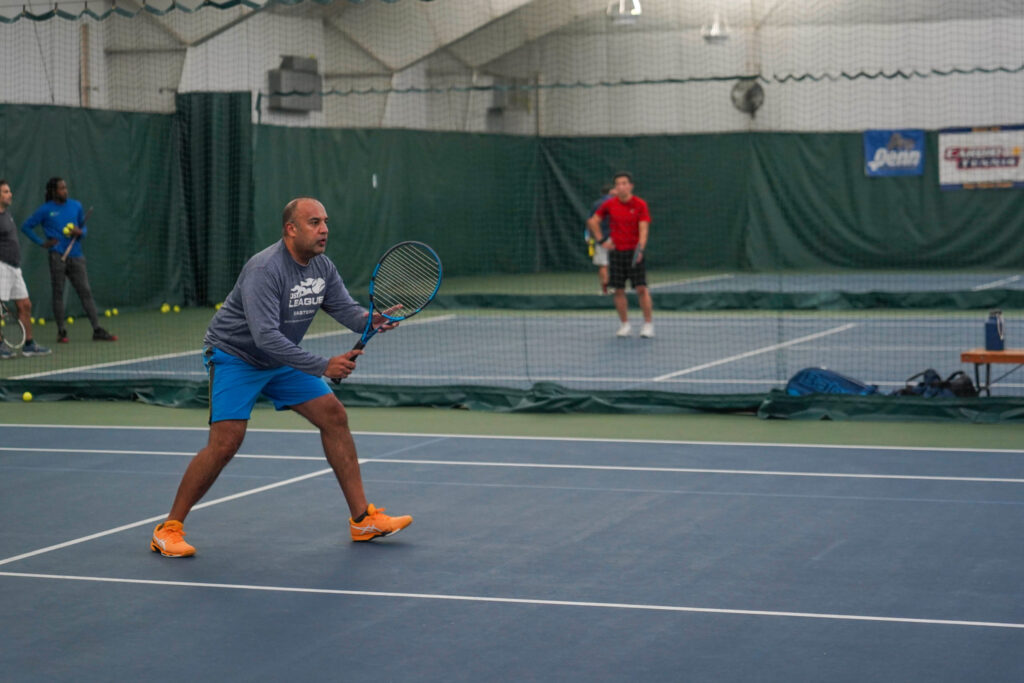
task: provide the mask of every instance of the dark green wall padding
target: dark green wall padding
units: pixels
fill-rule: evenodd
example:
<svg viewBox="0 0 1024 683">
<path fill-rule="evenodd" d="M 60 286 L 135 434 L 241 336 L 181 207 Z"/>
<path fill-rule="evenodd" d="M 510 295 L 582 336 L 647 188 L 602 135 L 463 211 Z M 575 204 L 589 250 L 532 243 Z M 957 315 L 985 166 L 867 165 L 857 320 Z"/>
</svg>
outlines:
<svg viewBox="0 0 1024 683">
<path fill-rule="evenodd" d="M 54 174 L 67 178 L 73 196 L 94 208 L 86 250 L 96 299 L 142 308 L 166 301 L 206 305 L 222 300 L 248 256 L 279 237 L 281 209 L 289 198 L 308 194 L 323 199 L 330 216 L 329 252 L 354 290 L 365 286 L 373 261 L 389 245 L 401 239 L 421 239 L 434 245 L 443 258 L 448 276 L 589 269 L 580 241 L 583 221 L 600 184 L 621 168 L 634 172 L 638 194 L 650 202 L 653 218 L 648 260 L 651 268 L 761 270 L 849 268 L 1020 268 L 1024 263 L 1024 193 L 1017 190 L 940 191 L 934 161 L 937 133 L 929 133 L 925 176 L 875 179 L 865 177 L 860 133 L 749 133 L 671 136 L 547 138 L 393 130 L 310 129 L 252 125 L 249 93 L 196 93 L 177 96 L 175 115 L 155 115 L 44 106 L 0 105 L 0 175 L 9 179 L 15 194 L 14 215 L 21 222 L 41 201 L 45 180 Z M 25 273 L 35 302 L 43 311 L 50 308 L 44 253 L 26 243 Z M 69 296 L 70 311 L 76 314 L 77 299 Z"/>
</svg>

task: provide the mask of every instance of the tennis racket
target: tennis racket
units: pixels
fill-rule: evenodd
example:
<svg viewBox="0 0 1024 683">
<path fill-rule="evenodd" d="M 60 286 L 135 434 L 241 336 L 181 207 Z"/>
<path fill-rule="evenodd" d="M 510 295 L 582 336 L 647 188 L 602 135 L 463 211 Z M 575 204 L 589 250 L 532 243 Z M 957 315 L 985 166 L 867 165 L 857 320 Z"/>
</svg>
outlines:
<svg viewBox="0 0 1024 683">
<path fill-rule="evenodd" d="M 644 249 L 637 247 L 634 251 L 631 264 L 633 268 L 640 262 L 644 255 Z"/>
<path fill-rule="evenodd" d="M 69 254 L 77 240 L 79 236 L 75 235 L 69 243 L 67 247 L 63 253 L 61 257 L 61 262 L 66 262 Z M 82 224 L 83 228 L 85 226 L 93 210 L 93 207 L 90 207 L 86 213 L 83 219 Z"/>
<path fill-rule="evenodd" d="M 434 299 L 440 287 L 442 279 L 442 263 L 435 251 L 427 244 L 416 241 L 403 241 L 389 248 L 380 259 L 372 272 L 369 287 L 369 313 L 364 331 L 352 350 L 362 350 L 381 327 L 373 327 L 374 312 L 391 322 L 398 322 L 409 318 L 421 311 Z M 333 378 L 334 383 L 340 383 L 341 379 Z"/>
<path fill-rule="evenodd" d="M 15 351 L 24 345 L 26 335 L 24 327 L 17 315 L 16 311 L 9 308 L 2 302 L 0 302 L 0 343 L 11 351 Z"/>
</svg>

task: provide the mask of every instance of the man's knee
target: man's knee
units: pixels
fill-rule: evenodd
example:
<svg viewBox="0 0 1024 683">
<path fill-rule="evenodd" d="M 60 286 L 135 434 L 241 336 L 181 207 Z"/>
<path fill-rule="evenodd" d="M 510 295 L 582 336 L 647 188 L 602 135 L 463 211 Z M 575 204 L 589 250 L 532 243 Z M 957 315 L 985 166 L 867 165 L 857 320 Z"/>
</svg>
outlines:
<svg viewBox="0 0 1024 683">
<path fill-rule="evenodd" d="M 211 456 L 226 463 L 238 452 L 244 439 L 245 433 L 245 421 L 237 420 L 212 423 L 209 437 L 208 448 Z"/>
<path fill-rule="evenodd" d="M 22 317 L 31 313 L 32 304 L 29 298 L 26 298 L 15 301 L 18 313 Z"/>
<path fill-rule="evenodd" d="M 321 397 L 322 407 L 323 424 L 320 425 L 321 429 L 348 429 L 348 419 L 347 412 L 343 404 L 332 394 Z"/>
<path fill-rule="evenodd" d="M 320 429 L 325 432 L 348 431 L 349 425 L 347 412 L 343 404 L 332 394 L 327 394 L 316 399 L 312 402 L 316 407 L 316 414 L 313 423 Z"/>
</svg>

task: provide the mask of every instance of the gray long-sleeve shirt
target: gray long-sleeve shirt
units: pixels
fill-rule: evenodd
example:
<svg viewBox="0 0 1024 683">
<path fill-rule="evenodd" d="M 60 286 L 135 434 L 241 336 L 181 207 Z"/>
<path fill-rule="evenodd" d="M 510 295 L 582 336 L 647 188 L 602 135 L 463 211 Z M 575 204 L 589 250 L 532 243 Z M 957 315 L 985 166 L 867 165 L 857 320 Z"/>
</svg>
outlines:
<svg viewBox="0 0 1024 683">
<path fill-rule="evenodd" d="M 20 248 L 19 248 L 17 227 L 9 209 L 0 213 L 0 261 L 16 268 L 20 267 Z"/>
<path fill-rule="evenodd" d="M 286 365 L 316 376 L 323 376 L 329 359 L 308 352 L 298 346 L 318 310 L 322 309 L 340 323 L 351 330 L 361 332 L 365 324 L 367 311 L 350 296 L 335 266 L 325 254 L 317 255 L 304 267 L 292 258 L 283 241 L 279 241 L 252 257 L 243 268 L 235 285 L 210 323 L 204 342 L 262 369 L 272 369 Z"/>
</svg>

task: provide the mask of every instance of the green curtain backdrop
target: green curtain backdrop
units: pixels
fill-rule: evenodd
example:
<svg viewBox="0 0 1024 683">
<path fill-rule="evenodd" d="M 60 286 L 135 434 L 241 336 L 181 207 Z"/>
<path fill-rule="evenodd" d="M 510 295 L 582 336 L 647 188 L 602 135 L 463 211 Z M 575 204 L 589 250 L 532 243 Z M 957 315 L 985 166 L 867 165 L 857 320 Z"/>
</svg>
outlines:
<svg viewBox="0 0 1024 683">
<path fill-rule="evenodd" d="M 744 202 L 748 213 L 745 228 L 745 262 L 755 269 L 847 267 L 852 268 L 1019 268 L 1024 262 L 1024 193 L 1017 189 L 942 191 L 938 184 L 936 160 L 938 133 L 927 133 L 925 173 L 917 177 L 866 178 L 861 133 L 825 134 L 799 133 L 758 134 L 750 136 L 752 153 L 748 160 L 750 183 Z"/>
<path fill-rule="evenodd" d="M 185 283 L 184 298 L 186 304 L 209 304 L 223 300 L 234 284 L 238 272 L 255 249 L 253 237 L 253 180 L 251 98 L 250 92 L 236 93 L 191 93 L 176 95 L 176 112 L 173 116 L 174 143 L 180 162 L 179 168 L 183 193 L 186 241 L 185 266 L 188 276 Z"/>
<path fill-rule="evenodd" d="M 182 198 L 175 188 L 178 164 L 171 151 L 172 117 L 44 106 L 0 105 L 0 176 L 9 180 L 14 194 L 13 215 L 19 226 L 43 202 L 46 179 L 56 175 L 67 180 L 71 196 L 94 210 L 88 222 L 89 235 L 83 243 L 95 298 L 102 309 L 104 301 L 144 307 L 171 298 L 185 286 L 182 265 L 182 237 L 177 227 L 181 225 Z M 51 301 L 46 252 L 22 237 L 23 272 L 36 309 L 49 316 Z M 82 313 L 76 295 L 67 291 L 68 313 L 74 315 Z"/>
<path fill-rule="evenodd" d="M 449 274 L 463 275 L 590 269 L 581 241 L 584 219 L 603 182 L 619 169 L 634 173 L 637 194 L 649 201 L 653 218 L 649 257 L 652 267 L 725 269 L 926 268 L 1020 268 L 1024 260 L 1024 192 L 1014 189 L 942 192 L 937 183 L 935 161 L 937 133 L 929 133 L 925 174 L 920 177 L 866 178 L 860 133 L 773 133 L 632 137 L 544 138 L 395 130 L 340 130 L 253 125 L 249 93 L 194 93 L 177 96 L 177 114 L 155 115 L 44 106 L 0 105 L 0 175 L 9 179 L 15 195 L 14 216 L 19 225 L 41 201 L 48 176 L 67 178 L 73 197 L 94 208 L 85 247 L 95 298 L 144 308 L 165 301 L 207 305 L 223 299 L 248 256 L 280 237 L 280 211 L 289 198 L 308 194 L 323 200 L 330 216 L 329 252 L 355 290 L 365 286 L 375 258 L 394 241 L 417 238 L 435 245 Z M 26 278 L 38 310 L 50 310 L 46 255 L 23 239 Z M 78 315 L 77 298 L 69 294 L 69 312 Z"/>
<path fill-rule="evenodd" d="M 339 266 L 351 286 L 367 284 L 371 268 L 383 251 L 398 240 L 415 239 L 430 243 L 442 255 L 446 269 L 463 274 L 530 271 L 536 262 L 536 239 L 532 221 L 537 171 L 537 142 L 532 138 L 401 131 L 326 130 L 257 126 L 254 156 L 255 198 L 255 229 L 258 244 L 268 244 L 280 236 L 282 208 L 291 197 L 312 196 L 322 200 L 328 213 L 330 234 L 327 252 Z"/>
</svg>

